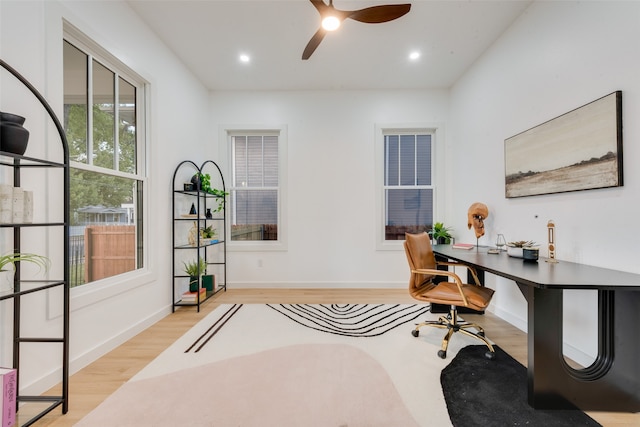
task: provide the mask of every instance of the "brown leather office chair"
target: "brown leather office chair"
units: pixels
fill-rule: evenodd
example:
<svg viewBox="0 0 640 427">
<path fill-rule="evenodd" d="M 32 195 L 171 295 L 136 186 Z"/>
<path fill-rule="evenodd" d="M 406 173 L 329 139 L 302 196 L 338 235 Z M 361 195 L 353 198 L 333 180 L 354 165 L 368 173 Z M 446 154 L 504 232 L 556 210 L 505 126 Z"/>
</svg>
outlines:
<svg viewBox="0 0 640 427">
<path fill-rule="evenodd" d="M 485 337 L 484 331 L 479 325 L 457 320 L 457 307 L 466 307 L 481 311 L 487 307 L 494 293 L 492 289 L 481 286 L 474 270 L 469 267 L 476 285 L 463 283 L 460 278 L 453 272 L 436 269 L 440 265 L 458 265 L 452 262 L 436 262 L 435 256 L 432 249 L 430 236 L 426 232 L 418 234 L 405 234 L 404 246 L 411 273 L 409 285 L 409 291 L 412 297 L 417 300 L 449 305 L 450 309 L 446 316 L 442 316 L 436 321 L 426 321 L 417 325 L 412 332 L 413 336 L 419 336 L 419 329 L 424 326 L 432 326 L 448 330 L 442 342 L 441 350 L 438 351 L 438 356 L 445 359 L 449 341 L 454 332 L 460 332 L 483 341 L 489 349 L 484 355 L 489 359 L 495 359 L 495 352 L 493 346 Z M 446 276 L 454 281 L 434 282 L 435 276 Z"/>
</svg>

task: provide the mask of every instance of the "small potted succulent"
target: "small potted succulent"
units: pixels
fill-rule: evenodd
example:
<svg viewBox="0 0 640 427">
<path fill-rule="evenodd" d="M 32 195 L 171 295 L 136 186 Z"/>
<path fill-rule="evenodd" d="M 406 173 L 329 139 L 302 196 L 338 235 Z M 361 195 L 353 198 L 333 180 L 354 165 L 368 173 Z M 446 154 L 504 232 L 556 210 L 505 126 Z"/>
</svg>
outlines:
<svg viewBox="0 0 640 427">
<path fill-rule="evenodd" d="M 215 237 L 217 233 L 217 230 L 213 228 L 214 227 L 210 225 L 200 228 L 200 232 L 201 244 L 203 245 L 207 245 L 211 244 L 215 242 Z"/>
<path fill-rule="evenodd" d="M 522 240 L 520 241 L 513 241 L 507 243 L 507 254 L 512 257 L 521 258 L 533 259 L 538 260 L 538 248 L 535 242 L 531 241 L 526 241 Z M 527 256 L 525 258 L 525 251 Z"/>
</svg>

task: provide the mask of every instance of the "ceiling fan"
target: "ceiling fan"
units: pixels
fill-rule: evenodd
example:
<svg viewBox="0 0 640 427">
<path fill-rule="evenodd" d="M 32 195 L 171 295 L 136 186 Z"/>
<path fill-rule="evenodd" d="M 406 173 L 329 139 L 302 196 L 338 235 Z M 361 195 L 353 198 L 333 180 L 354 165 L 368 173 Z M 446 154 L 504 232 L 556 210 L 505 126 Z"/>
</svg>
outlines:
<svg viewBox="0 0 640 427">
<path fill-rule="evenodd" d="M 316 49 L 328 31 L 332 31 L 338 28 L 342 21 L 349 18 L 364 23 L 382 23 L 394 20 L 408 13 L 412 4 L 383 5 L 370 7 L 352 11 L 345 11 L 337 9 L 333 6 L 333 0 L 329 0 L 328 6 L 323 0 L 309 0 L 318 11 L 322 20 L 322 25 L 312 37 L 305 48 L 302 55 L 302 60 L 307 60 Z"/>
</svg>

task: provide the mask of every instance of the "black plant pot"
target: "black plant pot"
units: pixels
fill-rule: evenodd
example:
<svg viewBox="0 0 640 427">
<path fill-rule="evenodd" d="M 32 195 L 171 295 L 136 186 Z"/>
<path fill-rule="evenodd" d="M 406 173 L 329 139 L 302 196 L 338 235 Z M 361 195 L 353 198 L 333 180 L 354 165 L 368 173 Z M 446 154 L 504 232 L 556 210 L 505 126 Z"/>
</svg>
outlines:
<svg viewBox="0 0 640 427">
<path fill-rule="evenodd" d="M 189 291 L 192 292 L 198 292 L 199 282 L 199 277 L 197 276 L 190 276 L 189 281 Z"/>
<path fill-rule="evenodd" d="M 0 112 L 0 150 L 14 154 L 23 155 L 26 150 L 29 137 L 29 131 L 22 126 L 26 118 L 10 113 Z"/>
<path fill-rule="evenodd" d="M 198 174 L 194 174 L 191 179 L 191 183 L 193 184 L 193 189 L 196 190 L 201 190 L 201 182 L 200 177 Z"/>
</svg>

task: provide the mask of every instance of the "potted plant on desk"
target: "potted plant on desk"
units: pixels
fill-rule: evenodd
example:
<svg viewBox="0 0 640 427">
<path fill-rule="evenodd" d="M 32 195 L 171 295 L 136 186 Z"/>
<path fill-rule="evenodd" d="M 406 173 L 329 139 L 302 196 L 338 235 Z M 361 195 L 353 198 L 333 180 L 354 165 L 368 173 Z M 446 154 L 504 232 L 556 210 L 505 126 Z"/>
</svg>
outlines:
<svg viewBox="0 0 640 427">
<path fill-rule="evenodd" d="M 435 240 L 438 244 L 450 244 L 453 236 L 449 232 L 453 230 L 449 227 L 445 227 L 442 222 L 437 222 L 433 224 L 432 231 L 429 233 L 434 241 Z"/>
</svg>

